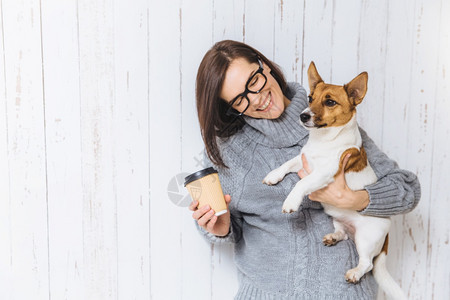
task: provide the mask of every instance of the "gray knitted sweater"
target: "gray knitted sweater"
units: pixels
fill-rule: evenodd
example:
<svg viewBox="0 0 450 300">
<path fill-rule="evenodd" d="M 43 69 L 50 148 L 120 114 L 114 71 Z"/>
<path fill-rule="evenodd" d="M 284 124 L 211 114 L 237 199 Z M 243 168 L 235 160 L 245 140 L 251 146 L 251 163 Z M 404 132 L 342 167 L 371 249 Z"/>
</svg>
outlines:
<svg viewBox="0 0 450 300">
<path fill-rule="evenodd" d="M 274 186 L 263 185 L 262 181 L 266 174 L 300 153 L 302 147 L 308 139 L 308 133 L 299 123 L 299 115 L 308 104 L 305 90 L 298 84 L 290 83 L 286 96 L 292 101 L 279 118 L 274 120 L 246 118 L 247 124 L 236 134 L 220 144 L 223 158 L 229 169 L 220 168 L 216 165 L 225 195 L 230 193 L 231 229 L 226 237 L 217 237 L 197 226 L 206 239 L 212 243 L 235 242 L 235 258 L 240 286 L 235 299 L 376 299 L 377 286 L 371 273 L 366 274 L 358 284 L 348 284 L 344 277 L 346 271 L 356 266 L 358 258 L 354 243 L 350 240 L 340 242 L 332 247 L 327 247 L 322 244 L 323 235 L 334 232 L 332 220 L 323 210 L 320 203 L 305 199 L 299 211 L 287 215 L 281 212 L 282 203 L 299 179 L 298 174 L 288 174 L 281 182 Z M 398 168 L 397 164 L 380 151 L 370 138 L 361 130 L 364 145 L 370 162 L 379 180 L 375 184 L 365 187 L 370 196 L 370 203 L 362 214 L 384 217 L 408 212 L 416 206 L 420 196 L 420 186 L 415 174 Z"/>
</svg>

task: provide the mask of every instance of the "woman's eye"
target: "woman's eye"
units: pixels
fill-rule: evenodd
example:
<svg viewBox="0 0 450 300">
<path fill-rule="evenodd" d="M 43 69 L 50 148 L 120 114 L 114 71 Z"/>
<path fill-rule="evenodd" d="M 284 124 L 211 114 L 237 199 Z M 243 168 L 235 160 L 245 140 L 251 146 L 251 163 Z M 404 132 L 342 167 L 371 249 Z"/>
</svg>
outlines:
<svg viewBox="0 0 450 300">
<path fill-rule="evenodd" d="M 235 106 L 240 106 L 243 100 L 243 97 L 240 98 L 236 100 L 238 101 L 235 102 Z"/>
<path fill-rule="evenodd" d="M 257 76 L 251 81 L 250 86 L 254 86 L 257 82 L 258 81 L 258 77 Z"/>
<path fill-rule="evenodd" d="M 338 103 L 333 100 L 326 100 L 325 103 L 326 106 L 331 107 L 335 106 L 335 105 Z"/>
</svg>

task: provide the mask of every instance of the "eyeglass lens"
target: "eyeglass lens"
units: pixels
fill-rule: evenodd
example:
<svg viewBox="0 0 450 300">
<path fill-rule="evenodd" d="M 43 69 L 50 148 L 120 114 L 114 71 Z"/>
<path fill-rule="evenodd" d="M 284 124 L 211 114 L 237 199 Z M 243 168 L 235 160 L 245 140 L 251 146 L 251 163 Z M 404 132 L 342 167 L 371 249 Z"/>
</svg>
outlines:
<svg viewBox="0 0 450 300">
<path fill-rule="evenodd" d="M 247 88 L 250 92 L 254 93 L 258 93 L 263 87 L 266 81 L 264 76 L 260 73 L 256 73 L 251 79 L 249 83 L 248 84 Z"/>
</svg>

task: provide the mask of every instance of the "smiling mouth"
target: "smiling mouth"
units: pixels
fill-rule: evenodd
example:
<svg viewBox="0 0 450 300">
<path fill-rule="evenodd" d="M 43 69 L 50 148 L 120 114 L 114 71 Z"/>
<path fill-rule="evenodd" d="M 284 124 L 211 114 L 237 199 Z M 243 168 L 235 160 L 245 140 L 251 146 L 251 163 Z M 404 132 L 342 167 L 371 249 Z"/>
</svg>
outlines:
<svg viewBox="0 0 450 300">
<path fill-rule="evenodd" d="M 265 102 L 262 106 L 257 109 L 257 111 L 262 111 L 266 110 L 269 106 L 271 102 L 272 98 L 270 91 L 268 95 L 268 96 Z"/>
</svg>

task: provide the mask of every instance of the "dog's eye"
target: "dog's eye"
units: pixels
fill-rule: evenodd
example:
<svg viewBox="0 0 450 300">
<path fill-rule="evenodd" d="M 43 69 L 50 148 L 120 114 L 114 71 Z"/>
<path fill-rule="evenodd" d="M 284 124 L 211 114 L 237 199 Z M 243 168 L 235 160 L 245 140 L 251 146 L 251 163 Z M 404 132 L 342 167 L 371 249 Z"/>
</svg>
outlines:
<svg viewBox="0 0 450 300">
<path fill-rule="evenodd" d="M 308 100 L 310 104 L 313 100 L 311 96 L 308 96 Z"/>
<path fill-rule="evenodd" d="M 333 100 L 328 99 L 328 100 L 325 101 L 325 105 L 329 107 L 332 107 L 336 105 L 338 103 Z"/>
</svg>

